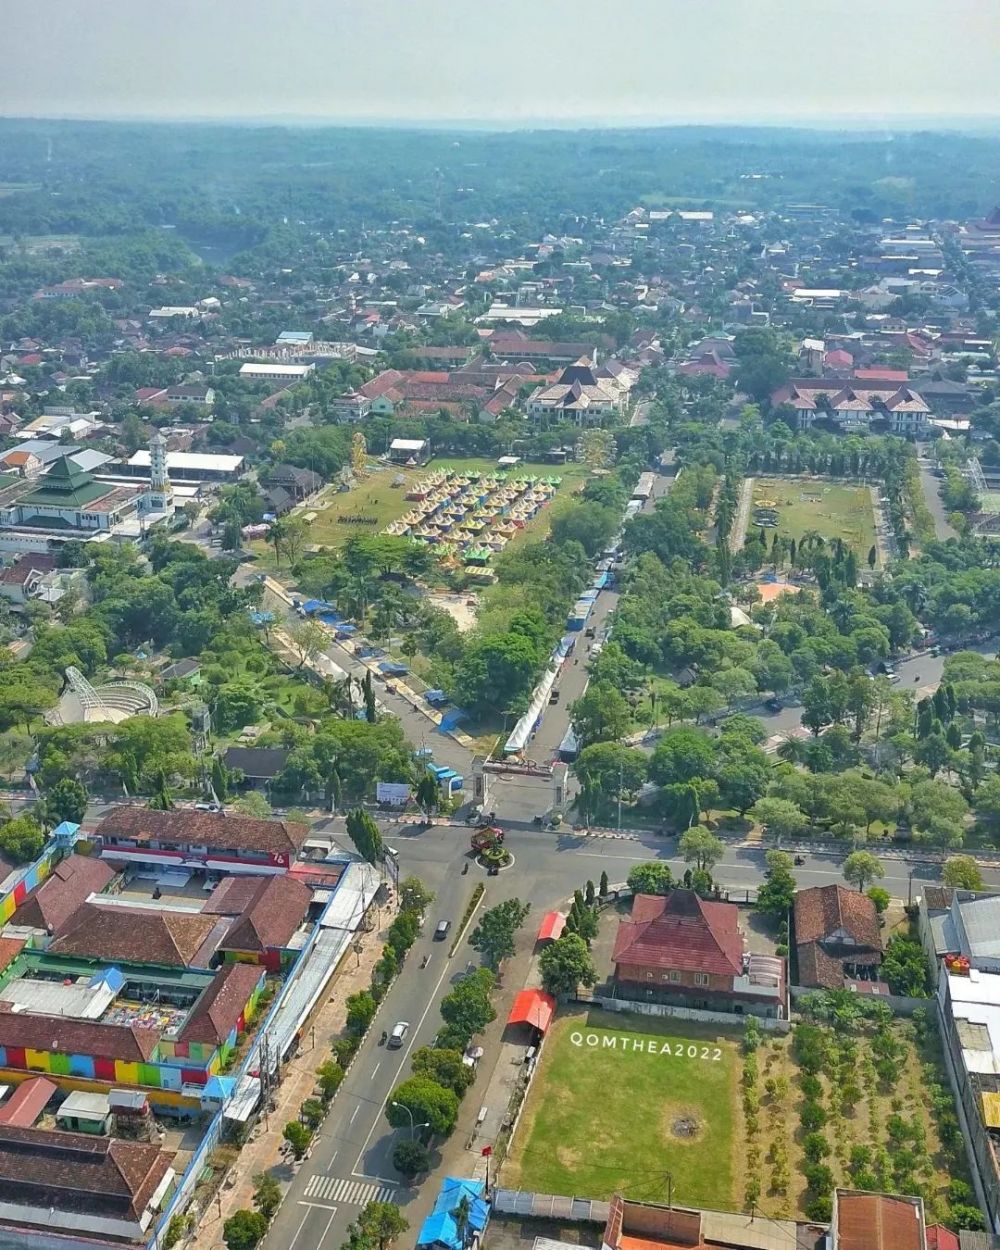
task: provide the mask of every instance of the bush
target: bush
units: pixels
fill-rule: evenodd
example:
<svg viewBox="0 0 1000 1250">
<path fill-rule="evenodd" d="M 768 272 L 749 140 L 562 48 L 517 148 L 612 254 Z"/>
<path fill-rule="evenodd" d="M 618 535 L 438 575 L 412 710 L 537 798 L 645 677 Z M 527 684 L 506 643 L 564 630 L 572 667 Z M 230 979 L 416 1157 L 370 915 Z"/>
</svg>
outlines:
<svg viewBox="0 0 1000 1250">
<path fill-rule="evenodd" d="M 321 1098 L 328 1104 L 332 1099 L 344 1078 L 345 1074 L 340 1065 L 334 1060 L 325 1060 L 316 1071 Z"/>
<path fill-rule="evenodd" d="M 366 1033 L 377 1010 L 377 1004 L 371 993 L 366 990 L 349 995 L 346 1001 L 347 1011 L 346 1023 L 348 1031 L 356 1037 L 360 1038 Z"/>
<path fill-rule="evenodd" d="M 165 1250 L 171 1250 L 190 1228 L 191 1218 L 188 1214 L 177 1214 L 172 1217 L 168 1224 L 162 1243 Z"/>
<path fill-rule="evenodd" d="M 801 1080 L 799 1084 L 802 1094 L 806 1100 L 816 1101 L 822 1097 L 823 1091 L 821 1082 L 815 1075 L 807 1074 Z"/>
<path fill-rule="evenodd" d="M 223 1238 L 228 1250 L 254 1250 L 266 1233 L 268 1224 L 266 1218 L 259 1212 L 246 1209 L 239 1209 L 223 1224 Z"/>
<path fill-rule="evenodd" d="M 312 1137 L 312 1131 L 299 1121 L 291 1121 L 284 1126 L 282 1137 L 289 1143 L 295 1160 L 301 1160 L 305 1154 Z"/>
<path fill-rule="evenodd" d="M 828 1194 L 833 1189 L 834 1181 L 832 1170 L 824 1163 L 809 1163 L 803 1169 L 803 1173 L 810 1191 L 817 1196 Z"/>
<path fill-rule="evenodd" d="M 276 1178 L 267 1172 L 261 1172 L 253 1176 L 254 1187 L 253 1200 L 255 1208 L 270 1222 L 280 1205 L 282 1197 L 281 1187 Z"/>
<path fill-rule="evenodd" d="M 820 1223 L 828 1223 L 832 1216 L 832 1198 L 827 1195 L 812 1198 L 805 1205 L 804 1210 L 808 1219 Z"/>
<path fill-rule="evenodd" d="M 359 1039 L 352 1037 L 344 1037 L 334 1042 L 332 1048 L 335 1059 L 341 1068 L 346 1072 L 359 1046 Z"/>
<path fill-rule="evenodd" d="M 299 1112 L 300 1118 L 311 1131 L 315 1131 L 322 1123 L 326 1113 L 326 1105 L 318 1098 L 308 1098 L 301 1104 Z"/>
<path fill-rule="evenodd" d="M 806 1135 L 802 1142 L 805 1158 L 811 1163 L 819 1163 L 830 1154 L 831 1150 L 829 1143 L 820 1132 L 811 1132 Z"/>
</svg>

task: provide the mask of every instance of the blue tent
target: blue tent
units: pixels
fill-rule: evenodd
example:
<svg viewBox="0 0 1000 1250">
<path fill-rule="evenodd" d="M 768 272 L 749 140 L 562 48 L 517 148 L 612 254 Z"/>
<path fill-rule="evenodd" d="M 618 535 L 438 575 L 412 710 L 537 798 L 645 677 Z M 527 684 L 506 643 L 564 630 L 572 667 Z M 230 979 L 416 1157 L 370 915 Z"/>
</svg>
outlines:
<svg viewBox="0 0 1000 1250">
<path fill-rule="evenodd" d="M 463 1197 L 467 1197 L 470 1205 L 468 1231 L 481 1234 L 487 1225 L 489 1217 L 489 1205 L 484 1197 L 485 1185 L 484 1181 L 445 1177 L 431 1215 L 423 1222 L 416 1243 L 417 1247 L 441 1246 L 448 1250 L 462 1250 L 463 1240 L 455 1221 L 453 1214 Z"/>
</svg>

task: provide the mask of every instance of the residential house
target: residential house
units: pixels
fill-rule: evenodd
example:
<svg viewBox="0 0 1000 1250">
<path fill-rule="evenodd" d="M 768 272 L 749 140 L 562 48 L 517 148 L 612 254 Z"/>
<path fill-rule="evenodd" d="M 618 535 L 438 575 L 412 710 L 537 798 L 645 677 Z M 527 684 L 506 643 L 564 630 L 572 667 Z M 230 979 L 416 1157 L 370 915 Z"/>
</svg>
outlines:
<svg viewBox="0 0 1000 1250">
<path fill-rule="evenodd" d="M 834 989 L 857 986 L 859 982 L 878 982 L 878 970 L 883 956 L 878 915 L 874 904 L 867 895 L 837 884 L 797 890 L 793 908 L 797 969 L 797 984 L 811 988 Z"/>
<path fill-rule="evenodd" d="M 705 900 L 692 890 L 676 889 L 663 896 L 635 895 L 631 918 L 620 922 L 611 959 L 615 965 L 613 996 L 637 1001 L 652 1000 L 688 1007 L 785 1018 L 786 1012 L 785 962 L 780 958 L 751 954 L 746 948 L 735 904 Z"/>
<path fill-rule="evenodd" d="M 147 910 L 117 906 L 111 901 L 100 902 L 95 900 L 78 906 L 56 932 L 46 949 L 53 955 L 104 963 L 152 964 L 163 967 L 186 968 L 191 967 L 208 968 L 214 957 L 216 949 L 226 930 L 211 916 L 201 913 Z"/>
<path fill-rule="evenodd" d="M 311 892 L 308 887 L 292 877 L 286 876 L 259 879 L 253 882 L 253 892 L 241 913 L 232 924 L 219 946 L 219 952 L 227 962 L 240 962 L 260 965 L 276 974 L 294 961 L 305 937 L 302 926 L 311 901 Z"/>
<path fill-rule="evenodd" d="M 288 749 L 274 748 L 251 748 L 229 747 L 222 758 L 226 769 L 239 771 L 247 785 L 255 787 L 270 785 L 286 765 L 290 753 Z"/>
<path fill-rule="evenodd" d="M 56 864 L 47 878 L 18 906 L 8 923 L 15 927 L 36 929 L 46 933 L 53 934 L 69 923 L 73 915 L 91 894 L 100 893 L 116 875 L 116 870 L 105 861 L 91 856 L 72 854 Z"/>
</svg>

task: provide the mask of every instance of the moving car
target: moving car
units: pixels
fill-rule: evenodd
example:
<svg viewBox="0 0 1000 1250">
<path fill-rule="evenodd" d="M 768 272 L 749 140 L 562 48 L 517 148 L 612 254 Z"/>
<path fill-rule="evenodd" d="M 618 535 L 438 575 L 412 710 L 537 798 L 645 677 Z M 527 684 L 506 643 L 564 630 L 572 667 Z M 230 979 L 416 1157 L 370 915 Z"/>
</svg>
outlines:
<svg viewBox="0 0 1000 1250">
<path fill-rule="evenodd" d="M 434 940 L 444 940 L 451 928 L 451 920 L 442 920 L 437 925 L 435 929 L 434 936 Z"/>
<path fill-rule="evenodd" d="M 390 1034 L 387 1044 L 389 1049 L 396 1049 L 401 1048 L 410 1028 L 409 1022 L 401 1021 L 395 1024 Z"/>
</svg>

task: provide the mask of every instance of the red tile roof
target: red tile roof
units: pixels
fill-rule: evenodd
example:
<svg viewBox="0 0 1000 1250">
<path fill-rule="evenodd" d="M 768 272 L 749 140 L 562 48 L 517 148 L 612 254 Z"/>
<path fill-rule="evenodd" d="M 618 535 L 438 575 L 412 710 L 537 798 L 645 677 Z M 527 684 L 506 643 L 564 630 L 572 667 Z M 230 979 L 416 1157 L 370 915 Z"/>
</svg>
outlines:
<svg viewBox="0 0 1000 1250">
<path fill-rule="evenodd" d="M 835 1250 L 924 1250 L 922 1206 L 918 1198 L 892 1197 L 884 1194 L 838 1190 L 835 1195 L 836 1211 L 837 1243 Z"/>
<path fill-rule="evenodd" d="M 305 917 L 311 898 L 311 892 L 306 885 L 289 876 L 270 876 L 260 880 L 254 897 L 229 931 L 220 946 L 220 950 L 263 952 L 268 950 L 285 948 Z"/>
<path fill-rule="evenodd" d="M 692 890 L 677 889 L 664 896 L 637 895 L 633 902 L 632 919 L 620 922 L 612 957 L 614 963 L 675 970 L 688 970 L 728 976 L 742 975 L 743 940 L 738 928 L 738 909 L 733 904 L 705 901 Z"/>
<path fill-rule="evenodd" d="M 224 850 L 231 847 L 265 853 L 281 853 L 294 855 L 304 843 L 309 833 L 308 825 L 289 821 L 257 819 L 250 817 L 185 810 L 166 812 L 141 807 L 119 806 L 108 812 L 97 826 L 96 835 L 102 837 L 120 837 L 141 842 L 159 840 L 167 843 L 204 845 L 211 849 Z"/>
<path fill-rule="evenodd" d="M 43 1213 L 49 1210 L 93 1213 L 119 1219 L 138 1221 L 170 1168 L 174 1155 L 161 1151 L 157 1145 L 72 1133 L 0 1125 L 0 1202 L 15 1202 Z"/>
<path fill-rule="evenodd" d="M 39 1051 L 70 1055 L 76 1054 L 98 1058 L 119 1059 L 130 1062 L 145 1062 L 153 1056 L 160 1039 L 159 1031 L 62 1017 L 0 1011 L 0 1046 L 7 1048 L 31 1048 Z"/>
<path fill-rule="evenodd" d="M 49 876 L 17 909 L 11 918 L 11 924 L 56 931 L 67 922 L 80 905 L 93 893 L 99 893 L 115 875 L 115 870 L 105 861 L 92 857 L 74 854 L 58 863 Z"/>
<path fill-rule="evenodd" d="M 538 932 L 537 938 L 538 942 L 557 940 L 562 933 L 566 923 L 566 917 L 560 911 L 551 911 L 544 916 Z"/>
<path fill-rule="evenodd" d="M 26 1080 L 18 1085 L 11 1096 L 0 1108 L 0 1125 L 14 1124 L 24 1127 L 30 1127 L 36 1122 L 48 1102 L 58 1090 L 58 1085 L 42 1076 Z"/>
<path fill-rule="evenodd" d="M 203 947 L 217 922 L 214 917 L 176 912 L 162 912 L 86 903 L 76 909 L 48 948 L 54 954 L 116 962 L 188 967 L 196 961 L 207 963 Z"/>
<path fill-rule="evenodd" d="M 215 1045 L 226 1039 L 237 1025 L 240 1017 L 263 973 L 261 968 L 255 964 L 235 963 L 219 972 L 212 983 L 202 994 L 180 1032 L 178 1040 L 182 1042 L 195 1041 Z"/>
<path fill-rule="evenodd" d="M 842 930 L 852 937 L 855 945 L 882 949 L 877 913 L 873 902 L 864 894 L 837 884 L 800 889 L 795 896 L 794 908 L 795 942 L 799 944 L 831 939 L 832 935 Z"/>
</svg>

